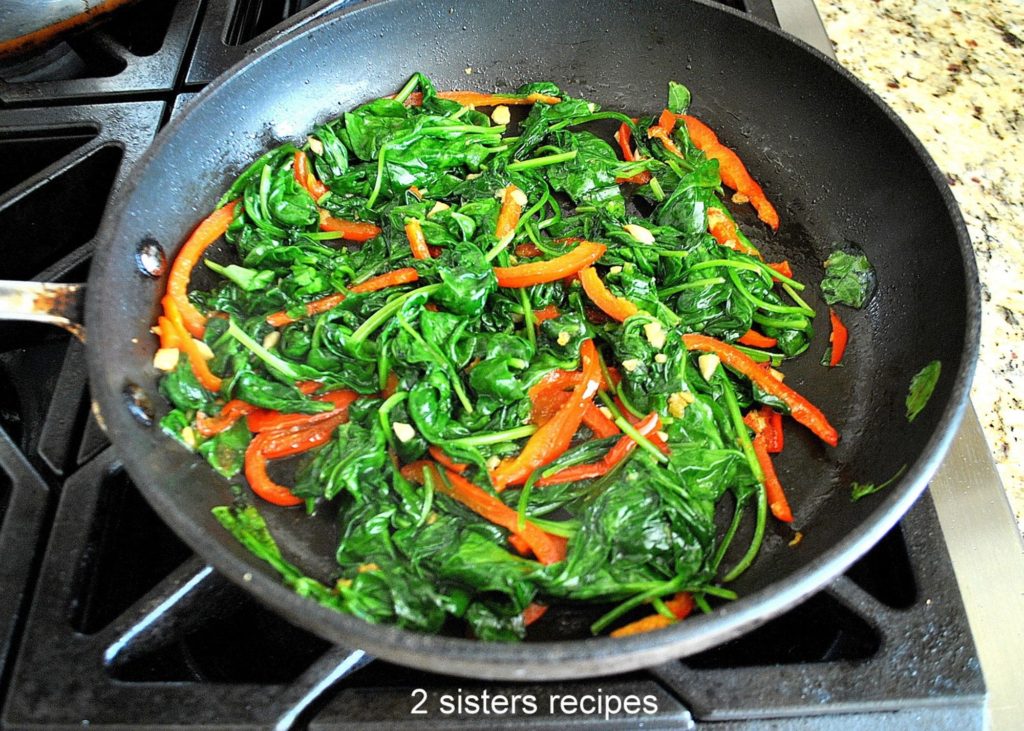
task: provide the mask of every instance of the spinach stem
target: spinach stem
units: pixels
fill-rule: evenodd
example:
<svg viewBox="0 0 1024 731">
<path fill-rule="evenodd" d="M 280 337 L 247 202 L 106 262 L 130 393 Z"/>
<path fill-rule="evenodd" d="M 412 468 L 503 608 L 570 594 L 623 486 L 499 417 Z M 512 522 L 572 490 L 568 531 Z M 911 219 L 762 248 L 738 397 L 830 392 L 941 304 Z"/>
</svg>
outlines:
<svg viewBox="0 0 1024 731">
<path fill-rule="evenodd" d="M 408 292 L 388 301 L 384 306 L 368 318 L 352 334 L 350 342 L 354 344 L 357 350 L 361 348 L 367 337 L 398 311 L 408 300 L 417 295 L 428 295 L 440 288 L 441 284 L 431 284 Z"/>
<path fill-rule="evenodd" d="M 536 168 L 555 164 L 574 159 L 578 155 L 577 151 L 573 150 L 557 154 L 538 157 L 512 163 L 505 168 L 512 172 Z"/>
<path fill-rule="evenodd" d="M 711 277 L 708 278 L 696 280 L 671 287 L 658 291 L 658 296 L 662 298 L 671 296 L 680 292 L 692 289 L 696 289 L 725 283 L 725 278 L 721 277 Z"/>
<path fill-rule="evenodd" d="M 665 196 L 664 190 L 662 189 L 661 185 L 656 176 L 652 176 L 649 183 L 652 193 L 656 200 L 660 202 L 664 200 Z"/>
<path fill-rule="evenodd" d="M 744 285 L 742 281 L 733 269 L 728 269 L 727 273 L 734 285 L 744 297 L 764 311 L 782 314 L 799 314 L 813 316 L 813 310 L 808 311 L 804 308 L 772 304 L 756 296 Z"/>
<path fill-rule="evenodd" d="M 400 103 L 404 103 L 418 86 L 419 82 L 419 74 L 417 73 L 412 75 L 399 92 L 395 95 L 394 100 Z"/>
<path fill-rule="evenodd" d="M 752 316 L 755 323 L 779 329 L 791 329 L 805 331 L 809 330 L 811 326 L 810 322 L 807 318 L 803 317 L 796 319 L 775 318 L 756 312 Z"/>
<path fill-rule="evenodd" d="M 692 265 L 688 270 L 693 271 L 713 267 L 724 267 L 728 269 L 741 269 L 758 273 L 769 285 L 771 282 L 771 277 L 760 267 L 752 263 L 730 259 L 711 259 Z"/>
<path fill-rule="evenodd" d="M 302 380 L 303 376 L 292 364 L 275 355 L 258 343 L 236 324 L 234 319 L 230 318 L 227 332 L 246 348 L 252 352 L 269 366 L 284 376 L 294 381 Z"/>
<path fill-rule="evenodd" d="M 648 590 L 635 595 L 605 614 L 591 625 L 591 632 L 596 635 L 617 619 L 634 608 L 653 598 L 664 596 L 682 589 L 683 582 L 679 576 L 669 581 L 659 584 Z"/>
<path fill-rule="evenodd" d="M 458 399 L 467 413 L 472 414 L 474 410 L 472 404 L 469 400 L 458 372 L 443 353 L 432 343 L 428 343 L 403 317 L 399 317 L 398 321 L 401 328 L 407 332 L 417 343 L 431 354 L 440 365 L 448 372 L 450 381 Z"/>
<path fill-rule="evenodd" d="M 382 403 L 378 410 L 378 418 L 383 429 L 385 437 L 392 449 L 396 449 L 394 434 L 390 422 L 389 416 L 390 412 L 394 407 L 408 398 L 408 392 L 404 391 L 398 391 L 391 396 Z"/>
<path fill-rule="evenodd" d="M 453 439 L 449 442 L 452 446 L 459 447 L 468 447 L 488 445 L 503 443 L 530 436 L 537 431 L 537 426 L 530 424 L 506 430 Z"/>
</svg>

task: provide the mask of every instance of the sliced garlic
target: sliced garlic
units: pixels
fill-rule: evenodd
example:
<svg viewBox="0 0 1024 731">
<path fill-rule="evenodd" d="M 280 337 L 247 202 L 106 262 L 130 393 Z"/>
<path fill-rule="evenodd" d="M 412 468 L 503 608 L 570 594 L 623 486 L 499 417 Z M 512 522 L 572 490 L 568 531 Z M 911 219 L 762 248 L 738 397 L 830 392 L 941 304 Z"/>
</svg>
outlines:
<svg viewBox="0 0 1024 731">
<path fill-rule="evenodd" d="M 213 352 L 203 340 L 196 338 L 194 341 L 196 348 L 203 359 L 208 360 L 212 359 L 214 356 Z"/>
<path fill-rule="evenodd" d="M 714 374 L 720 363 L 720 358 L 716 355 L 712 353 L 706 353 L 698 356 L 698 364 L 700 372 L 706 381 L 710 381 Z"/>
<path fill-rule="evenodd" d="M 654 348 L 660 349 L 665 345 L 666 339 L 666 334 L 660 321 L 653 321 L 645 324 L 643 328 L 645 333 L 645 337 Z"/>
<path fill-rule="evenodd" d="M 269 350 L 275 347 L 279 342 L 281 338 L 280 331 L 275 330 L 268 333 L 263 339 L 262 344 L 264 348 Z"/>
<path fill-rule="evenodd" d="M 176 368 L 179 358 L 180 352 L 178 348 L 161 348 L 156 351 L 153 360 L 153 365 L 156 369 L 167 372 L 172 371 Z"/>
<path fill-rule="evenodd" d="M 430 218 L 442 211 L 450 209 L 449 205 L 441 201 L 437 201 L 431 209 L 427 214 L 427 218 Z"/>
<path fill-rule="evenodd" d="M 499 125 L 505 125 L 509 124 L 511 117 L 509 108 L 505 105 L 498 105 L 493 110 L 490 116 L 491 116 L 492 121 Z"/>
<path fill-rule="evenodd" d="M 627 224 L 623 226 L 625 231 L 637 241 L 644 244 L 650 245 L 655 243 L 655 237 L 648 228 L 635 224 Z"/>
<path fill-rule="evenodd" d="M 403 422 L 395 422 L 392 424 L 393 432 L 398 440 L 403 443 L 407 443 L 416 437 L 416 431 L 411 425 Z"/>
</svg>

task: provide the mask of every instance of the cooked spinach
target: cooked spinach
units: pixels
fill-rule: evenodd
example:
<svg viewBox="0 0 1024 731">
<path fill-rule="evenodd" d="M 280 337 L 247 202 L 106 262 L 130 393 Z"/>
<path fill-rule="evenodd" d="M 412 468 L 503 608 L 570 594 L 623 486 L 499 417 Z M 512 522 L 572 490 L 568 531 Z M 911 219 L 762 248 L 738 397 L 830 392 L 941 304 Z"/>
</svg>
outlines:
<svg viewBox="0 0 1024 731">
<path fill-rule="evenodd" d="M 525 636 L 524 609 L 535 600 L 619 604 L 596 628 L 638 603 L 686 589 L 700 598 L 732 596 L 718 584 L 743 570 L 718 571 L 733 533 L 716 530 L 716 508 L 728 492 L 739 514 L 759 492 L 761 475 L 738 410 L 762 403 L 785 410 L 785 403 L 729 372 L 706 380 L 682 335 L 701 332 L 733 343 L 755 326 L 778 341 L 773 364 L 804 351 L 812 335 L 812 311 L 778 284 L 761 258 L 720 245 L 707 229 L 710 207 L 732 218 L 722 192 L 718 162 L 696 148 L 682 124 L 672 133 L 680 157 L 647 135 L 658 116 L 637 118 L 578 99 L 547 82 L 520 87 L 518 96 L 542 95 L 514 131 L 479 110 L 437 94 L 429 79 L 417 73 L 396 97 L 371 101 L 315 128 L 301 149 L 289 143 L 262 156 L 237 178 L 221 202 L 241 201 L 225 234 L 233 254 L 210 256 L 205 265 L 219 277 L 216 287 L 188 294 L 193 305 L 209 316 L 203 341 L 210 351 L 209 368 L 223 383 L 216 393 L 201 385 L 184 354 L 160 384 L 173 409 L 160 421 L 163 429 L 230 478 L 269 440 L 296 461 L 290 492 L 312 510 L 338 510 L 337 582 L 330 586 L 308 578 L 282 555 L 254 506 L 215 509 L 222 525 L 298 592 L 366 620 L 436 633 L 458 621 L 480 639 L 515 640 Z M 593 406 L 641 444 L 598 477 L 538 487 L 537 480 L 576 465 L 595 465 L 614 452 L 621 436 L 595 438 L 596 425 L 580 427 L 566 450 L 502 493 L 494 488 L 494 465 L 520 454 L 545 410 L 558 411 L 574 385 L 541 397 L 546 381 L 582 367 L 581 347 L 593 341 L 607 385 Z M 595 266 L 609 292 L 639 310 L 620 323 L 605 317 L 574 277 L 549 277 L 524 287 L 499 286 L 500 272 L 531 262 L 539 266 L 577 250 L 579 238 L 600 242 L 607 248 Z M 486 519 L 454 491 L 448 473 L 409 473 L 418 460 L 438 460 L 438 450 L 495 503 L 565 543 L 565 559 L 545 564 L 519 554 L 509 524 Z M 866 262 L 837 251 L 826 280 L 840 302 L 867 295 Z M 230 399 L 258 412 L 206 438 L 198 423 L 226 409 Z M 637 159 L 624 161 L 599 127 L 603 121 L 626 126 Z M 639 434 L 635 422 L 657 412 L 667 455 Z M 667 108 L 680 115 L 691 105 L 688 88 L 670 83 Z M 498 223 L 509 210 L 508 195 L 522 210 L 501 236 Z M 330 398 L 348 390 L 351 402 L 340 416 Z M 409 245 L 415 231 L 422 232 L 427 254 Z M 295 171 L 304 154 L 310 175 L 304 182 Z M 648 182 L 621 182 L 643 173 Z M 745 233 L 735 235 L 753 252 Z"/>
</svg>

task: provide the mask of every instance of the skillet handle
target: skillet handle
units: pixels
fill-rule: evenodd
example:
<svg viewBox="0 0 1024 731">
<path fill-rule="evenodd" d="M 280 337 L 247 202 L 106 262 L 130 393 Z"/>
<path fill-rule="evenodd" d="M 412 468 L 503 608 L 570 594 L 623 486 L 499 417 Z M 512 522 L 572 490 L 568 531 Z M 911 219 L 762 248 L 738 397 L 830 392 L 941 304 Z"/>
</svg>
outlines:
<svg viewBox="0 0 1024 731">
<path fill-rule="evenodd" d="M 68 331 L 81 341 L 85 342 L 85 329 L 82 323 L 84 308 L 85 284 L 46 283 L 0 280 L 0 320 L 9 320 L 43 322 L 60 326 Z"/>
</svg>

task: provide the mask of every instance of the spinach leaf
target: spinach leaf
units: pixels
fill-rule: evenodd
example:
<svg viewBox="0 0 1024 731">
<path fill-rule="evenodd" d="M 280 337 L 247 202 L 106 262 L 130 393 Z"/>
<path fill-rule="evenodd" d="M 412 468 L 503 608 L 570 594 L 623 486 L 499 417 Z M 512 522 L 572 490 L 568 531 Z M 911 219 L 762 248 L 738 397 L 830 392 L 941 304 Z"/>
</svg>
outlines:
<svg viewBox="0 0 1024 731">
<path fill-rule="evenodd" d="M 862 484 L 855 481 L 851 483 L 851 500 L 856 501 L 866 496 L 880 491 L 892 484 L 901 477 L 908 467 L 904 463 L 891 478 L 879 484 L 870 483 Z"/>
<path fill-rule="evenodd" d="M 236 475 L 241 471 L 244 461 L 246 451 L 250 442 L 250 433 L 243 419 L 228 429 L 201 443 L 198 448 L 199 453 L 203 455 L 211 466 L 219 473 L 225 477 L 230 478 Z"/>
<path fill-rule="evenodd" d="M 941 371 L 941 361 L 933 360 L 925 366 L 912 378 L 906 399 L 906 417 L 909 422 L 913 422 L 929 401 L 937 384 Z"/>
<path fill-rule="evenodd" d="M 668 87 L 668 95 L 667 108 L 672 112 L 676 114 L 684 114 L 687 110 L 691 101 L 691 95 L 689 89 L 685 86 L 674 81 L 670 81 Z"/>
<path fill-rule="evenodd" d="M 876 286 L 876 278 L 874 270 L 864 253 L 851 246 L 849 251 L 840 248 L 833 251 L 824 263 L 826 274 L 821 283 L 821 288 L 825 301 L 830 305 L 841 303 L 856 308 L 862 308 L 870 298 Z"/>
</svg>

